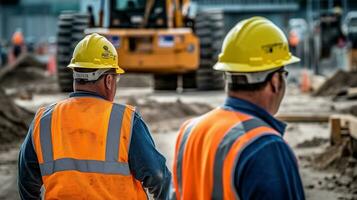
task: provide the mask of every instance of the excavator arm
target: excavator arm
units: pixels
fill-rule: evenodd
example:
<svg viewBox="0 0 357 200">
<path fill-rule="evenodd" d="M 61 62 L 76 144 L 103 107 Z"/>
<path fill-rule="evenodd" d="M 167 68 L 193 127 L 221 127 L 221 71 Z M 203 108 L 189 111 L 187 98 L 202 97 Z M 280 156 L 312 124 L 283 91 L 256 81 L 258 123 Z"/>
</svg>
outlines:
<svg viewBox="0 0 357 200">
<path fill-rule="evenodd" d="M 143 22 L 141 26 L 143 28 L 147 26 L 149 20 L 150 14 L 154 5 L 156 0 L 147 0 L 146 2 L 144 15 L 143 20 Z"/>
</svg>

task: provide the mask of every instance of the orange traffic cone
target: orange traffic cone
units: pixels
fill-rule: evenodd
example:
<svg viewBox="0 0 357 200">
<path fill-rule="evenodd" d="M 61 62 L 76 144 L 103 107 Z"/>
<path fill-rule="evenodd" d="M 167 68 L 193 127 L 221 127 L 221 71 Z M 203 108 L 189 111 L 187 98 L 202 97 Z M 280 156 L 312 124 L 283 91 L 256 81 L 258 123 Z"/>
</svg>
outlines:
<svg viewBox="0 0 357 200">
<path fill-rule="evenodd" d="M 304 69 L 304 71 L 303 69 L 301 73 L 300 88 L 301 92 L 302 92 L 306 93 L 311 91 L 311 82 L 308 70 Z"/>
</svg>

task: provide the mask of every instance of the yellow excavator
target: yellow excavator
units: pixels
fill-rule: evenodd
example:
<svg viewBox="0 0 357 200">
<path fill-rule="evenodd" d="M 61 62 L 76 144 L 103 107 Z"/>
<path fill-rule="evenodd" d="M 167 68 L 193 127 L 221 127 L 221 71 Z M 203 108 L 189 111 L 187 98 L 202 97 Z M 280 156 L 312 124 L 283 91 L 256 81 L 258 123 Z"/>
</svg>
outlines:
<svg viewBox="0 0 357 200">
<path fill-rule="evenodd" d="M 189 0 L 110 0 L 109 5 L 109 13 L 105 13 L 109 19 L 108 27 L 103 27 L 103 9 L 101 8 L 99 23 L 99 27 L 88 27 L 88 15 L 69 12 L 62 13 L 59 17 L 58 46 L 57 60 L 59 85 L 62 91 L 70 91 L 72 87 L 72 79 L 71 74 L 66 67 L 70 59 L 70 54 L 76 44 L 84 35 L 95 32 L 105 36 L 112 42 L 117 49 L 119 56 L 119 65 L 128 72 L 143 73 L 149 73 L 154 75 L 154 89 L 159 90 L 176 90 L 180 79 L 182 88 L 197 88 L 202 90 L 223 89 L 223 75 L 210 69 L 217 56 L 224 33 L 223 13 L 219 12 L 202 12 L 194 16 L 190 15 L 191 4 Z"/>
</svg>

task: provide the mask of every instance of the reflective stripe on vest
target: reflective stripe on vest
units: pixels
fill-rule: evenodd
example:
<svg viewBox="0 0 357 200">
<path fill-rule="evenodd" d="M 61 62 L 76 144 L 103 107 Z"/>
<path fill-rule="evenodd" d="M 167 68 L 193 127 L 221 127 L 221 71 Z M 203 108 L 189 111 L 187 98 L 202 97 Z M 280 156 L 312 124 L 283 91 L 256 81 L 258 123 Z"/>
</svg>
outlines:
<svg viewBox="0 0 357 200">
<path fill-rule="evenodd" d="M 191 132 L 192 129 L 196 124 L 199 120 L 198 119 L 200 118 L 197 118 L 189 123 L 186 128 L 183 134 L 179 149 L 177 163 L 177 179 L 179 190 L 179 194 L 182 194 L 182 167 L 183 157 L 185 146 L 187 142 L 188 137 Z"/>
<path fill-rule="evenodd" d="M 70 158 L 65 158 L 54 160 L 53 157 L 53 150 L 51 129 L 52 113 L 55 105 L 49 106 L 44 112 L 41 118 L 40 125 L 40 140 L 44 163 L 40 163 L 40 170 L 42 176 L 47 176 L 60 171 L 75 170 L 81 172 L 87 172 L 109 174 L 113 174 L 130 175 L 129 165 L 125 162 L 118 162 L 117 160 L 119 156 L 120 134 L 121 127 L 123 115 L 125 108 L 123 105 L 113 104 L 110 116 L 107 135 L 105 161 L 93 160 L 82 160 Z M 131 113 L 134 115 L 135 111 Z M 132 115 L 132 120 L 134 117 Z"/>
<path fill-rule="evenodd" d="M 244 121 L 236 125 L 228 131 L 228 132 L 220 143 L 216 152 L 214 163 L 214 172 L 212 196 L 212 199 L 223 199 L 223 165 L 226 157 L 233 144 L 244 134 L 258 127 L 264 126 L 269 127 L 271 127 L 269 125 L 261 120 L 256 118 L 253 118 L 246 121 Z M 242 150 L 239 152 L 242 152 L 243 148 Z M 238 159 L 239 155 L 237 155 Z"/>
<path fill-rule="evenodd" d="M 223 138 L 218 145 L 217 150 L 214 157 L 213 170 L 213 184 L 211 198 L 214 199 L 224 199 L 223 174 L 223 167 L 225 160 L 233 145 L 236 142 L 240 139 L 240 137 L 246 133 L 259 127 L 266 127 L 270 129 L 274 133 L 262 133 L 251 139 L 236 155 L 237 161 L 240 154 L 244 149 L 244 148 L 257 139 L 264 135 L 269 134 L 276 134 L 276 131 L 271 128 L 268 124 L 261 120 L 257 118 L 251 118 L 249 119 L 238 123 L 232 126 L 225 134 Z M 182 198 L 183 195 L 182 191 L 183 185 L 182 186 L 183 181 L 183 159 L 187 142 L 192 132 L 194 132 L 194 127 L 201 121 L 197 119 L 190 122 L 186 127 L 183 133 L 182 138 L 179 144 L 176 163 L 177 161 L 176 171 L 178 192 Z M 232 180 L 234 180 L 234 172 L 231 172 Z M 238 195 L 235 193 L 236 199 L 239 199 Z M 236 192 L 236 191 L 233 187 L 233 191 Z"/>
</svg>

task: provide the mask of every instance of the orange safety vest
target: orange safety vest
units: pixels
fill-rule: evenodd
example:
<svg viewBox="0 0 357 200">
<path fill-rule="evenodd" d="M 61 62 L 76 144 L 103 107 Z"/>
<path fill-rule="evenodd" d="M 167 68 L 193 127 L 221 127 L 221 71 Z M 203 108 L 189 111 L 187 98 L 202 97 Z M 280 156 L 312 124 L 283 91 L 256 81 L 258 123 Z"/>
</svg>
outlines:
<svg viewBox="0 0 357 200">
<path fill-rule="evenodd" d="M 218 108 L 198 118 L 189 121 L 184 124 L 180 130 L 176 145 L 174 168 L 174 185 L 177 199 L 197 200 L 220 199 L 240 199 L 234 185 L 234 172 L 241 153 L 248 145 L 264 135 L 279 135 L 277 131 L 261 120 L 252 116 L 236 111 Z"/>
<path fill-rule="evenodd" d="M 292 47 L 296 47 L 299 43 L 299 38 L 297 34 L 295 33 L 297 32 L 291 31 L 289 34 L 289 43 Z"/>
<path fill-rule="evenodd" d="M 46 108 L 41 108 L 37 113 L 34 120 L 33 136 L 33 144 L 38 160 L 43 182 L 44 195 L 45 199 L 143 199 L 147 199 L 147 195 L 143 189 L 141 183 L 134 178 L 129 169 L 128 158 L 135 109 L 130 106 L 117 104 L 97 98 L 91 97 L 72 97 L 50 106 Z"/>
<path fill-rule="evenodd" d="M 13 34 L 12 39 L 12 43 L 15 45 L 19 46 L 23 45 L 24 41 L 24 38 L 22 32 L 17 31 Z"/>
</svg>

